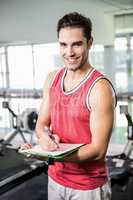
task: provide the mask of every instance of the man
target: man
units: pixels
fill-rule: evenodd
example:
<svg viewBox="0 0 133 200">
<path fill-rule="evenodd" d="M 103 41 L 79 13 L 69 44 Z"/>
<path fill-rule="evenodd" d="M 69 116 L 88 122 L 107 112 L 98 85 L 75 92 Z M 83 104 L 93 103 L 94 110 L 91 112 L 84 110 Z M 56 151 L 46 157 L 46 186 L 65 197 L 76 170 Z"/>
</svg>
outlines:
<svg viewBox="0 0 133 200">
<path fill-rule="evenodd" d="M 58 147 L 57 142 L 70 143 L 82 143 L 86 145 L 80 147 L 77 151 L 66 157 L 63 161 L 55 160 L 53 164 L 49 165 L 48 174 L 49 178 L 48 189 L 48 199 L 51 200 L 82 200 L 106 200 L 110 199 L 110 190 L 108 182 L 108 174 L 105 161 L 105 157 L 112 130 L 114 117 L 114 109 L 116 101 L 115 97 L 115 93 L 110 82 L 99 72 L 91 66 L 88 60 L 88 56 L 93 40 L 91 33 L 92 29 L 92 25 L 91 20 L 80 14 L 75 12 L 64 15 L 59 21 L 57 27 L 58 38 L 60 47 L 60 53 L 63 59 L 64 67 L 57 72 L 50 73 L 47 78 L 44 85 L 43 99 L 40 110 L 40 113 L 37 121 L 36 130 L 39 142 L 42 146 L 45 145 L 50 150 L 56 150 Z M 51 131 L 55 138 L 55 141 L 48 136 L 47 129 Z"/>
</svg>

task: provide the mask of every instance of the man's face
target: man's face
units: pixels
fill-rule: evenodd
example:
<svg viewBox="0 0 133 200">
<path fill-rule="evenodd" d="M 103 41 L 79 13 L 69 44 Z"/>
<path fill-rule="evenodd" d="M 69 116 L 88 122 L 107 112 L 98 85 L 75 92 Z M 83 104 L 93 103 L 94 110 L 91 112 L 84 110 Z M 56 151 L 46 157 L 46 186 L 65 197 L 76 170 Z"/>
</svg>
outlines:
<svg viewBox="0 0 133 200">
<path fill-rule="evenodd" d="M 90 42 L 87 43 L 87 39 L 84 37 L 83 30 L 80 28 L 75 28 L 65 27 L 67 28 L 62 28 L 59 33 L 59 39 L 60 49 L 60 53 L 63 59 L 65 66 L 66 67 L 70 70 L 75 71 L 82 68 L 87 62 L 88 56 L 88 52 L 91 45 L 90 46 Z"/>
</svg>

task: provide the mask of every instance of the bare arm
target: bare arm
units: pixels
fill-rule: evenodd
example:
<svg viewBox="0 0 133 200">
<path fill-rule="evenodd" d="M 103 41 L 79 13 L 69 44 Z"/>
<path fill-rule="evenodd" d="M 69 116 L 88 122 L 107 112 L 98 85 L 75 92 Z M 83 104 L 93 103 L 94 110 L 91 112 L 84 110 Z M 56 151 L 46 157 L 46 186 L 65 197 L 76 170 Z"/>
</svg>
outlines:
<svg viewBox="0 0 133 200">
<path fill-rule="evenodd" d="M 48 75 L 44 84 L 43 95 L 42 104 L 41 102 L 40 110 L 36 126 L 36 135 L 37 133 L 38 140 L 41 146 L 45 145 L 50 150 L 54 150 L 58 147 L 56 145 L 45 132 L 45 127 L 49 127 L 51 122 L 50 117 L 49 99 L 49 92 L 50 86 L 54 77 L 56 72 L 53 72 Z"/>
<path fill-rule="evenodd" d="M 107 80 L 102 79 L 95 84 L 91 92 L 89 100 L 90 105 L 91 109 L 90 118 L 90 127 L 92 135 L 92 140 L 91 144 L 88 144 L 80 148 L 78 151 L 67 157 L 63 160 L 68 162 L 73 160 L 73 162 L 82 162 L 88 160 L 99 160 L 104 158 L 106 153 L 112 130 L 113 127 L 114 115 L 115 100 L 114 93 L 110 85 Z"/>
</svg>

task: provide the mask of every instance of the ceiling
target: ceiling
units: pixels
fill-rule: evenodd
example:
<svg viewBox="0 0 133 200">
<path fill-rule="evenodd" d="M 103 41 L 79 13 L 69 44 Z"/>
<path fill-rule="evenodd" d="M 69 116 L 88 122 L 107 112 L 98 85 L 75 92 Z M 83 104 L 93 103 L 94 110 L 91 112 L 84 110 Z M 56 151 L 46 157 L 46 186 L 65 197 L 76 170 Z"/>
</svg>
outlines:
<svg viewBox="0 0 133 200">
<path fill-rule="evenodd" d="M 133 8 L 133 0 L 98 0 L 100 1 L 109 4 L 107 5 L 111 5 L 119 9 L 129 9 Z"/>
</svg>

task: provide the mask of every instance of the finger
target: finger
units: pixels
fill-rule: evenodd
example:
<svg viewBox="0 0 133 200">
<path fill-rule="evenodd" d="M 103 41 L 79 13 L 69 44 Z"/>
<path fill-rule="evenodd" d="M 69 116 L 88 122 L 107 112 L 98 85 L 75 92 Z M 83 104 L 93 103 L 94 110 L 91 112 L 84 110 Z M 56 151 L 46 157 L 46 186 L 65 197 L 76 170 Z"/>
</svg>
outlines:
<svg viewBox="0 0 133 200">
<path fill-rule="evenodd" d="M 45 137 L 45 140 L 43 137 L 39 139 L 39 143 L 43 150 L 44 149 L 49 151 L 53 151 L 57 149 L 57 144 L 48 136 L 49 137 Z"/>
<path fill-rule="evenodd" d="M 53 140 L 49 140 L 49 143 L 47 145 L 47 150 L 49 151 L 53 151 L 57 150 L 58 146 L 57 145 Z"/>
<path fill-rule="evenodd" d="M 54 137 L 56 142 L 59 143 L 60 139 L 58 135 L 57 134 L 53 134 Z"/>
<path fill-rule="evenodd" d="M 19 149 L 22 150 L 23 150 L 27 149 L 32 148 L 32 145 L 28 143 L 24 143 L 26 144 L 22 144 Z"/>
</svg>

